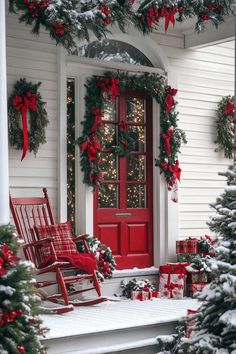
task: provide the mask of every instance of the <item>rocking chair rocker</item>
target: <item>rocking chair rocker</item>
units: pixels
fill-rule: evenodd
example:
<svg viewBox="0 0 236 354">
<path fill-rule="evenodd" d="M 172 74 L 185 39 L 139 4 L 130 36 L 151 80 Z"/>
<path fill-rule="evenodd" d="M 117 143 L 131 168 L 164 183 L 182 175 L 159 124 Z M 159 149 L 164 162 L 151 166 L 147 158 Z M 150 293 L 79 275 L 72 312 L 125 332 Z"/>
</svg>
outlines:
<svg viewBox="0 0 236 354">
<path fill-rule="evenodd" d="M 37 275 L 42 275 L 48 273 L 55 273 L 55 280 L 36 281 L 36 288 L 42 288 L 57 284 L 60 292 L 52 295 L 44 295 L 44 300 L 50 301 L 59 304 L 63 303 L 64 306 L 60 307 L 56 312 L 61 313 L 72 310 L 73 306 L 85 306 L 97 304 L 107 300 L 105 297 L 101 297 L 100 285 L 97 278 L 95 269 L 88 274 L 66 275 L 65 272 L 77 269 L 69 262 L 60 260 L 55 250 L 54 238 L 51 236 L 43 238 L 39 238 L 37 227 L 56 227 L 56 225 L 52 209 L 48 196 L 47 189 L 43 188 L 44 197 L 26 198 L 12 198 L 10 195 L 10 207 L 17 231 L 20 237 L 23 241 L 23 250 L 25 259 L 34 263 L 37 271 Z M 81 293 L 89 291 L 95 289 L 98 297 L 92 300 L 84 301 L 71 300 L 71 297 Z M 89 253 L 89 249 L 86 240 L 87 234 L 79 235 L 73 239 L 74 243 L 82 241 L 86 252 Z M 83 280 L 90 281 L 92 284 L 88 288 L 76 290 L 72 285 Z M 45 253 L 44 255 L 45 246 L 49 251 L 51 260 L 50 264 L 45 264 Z"/>
</svg>

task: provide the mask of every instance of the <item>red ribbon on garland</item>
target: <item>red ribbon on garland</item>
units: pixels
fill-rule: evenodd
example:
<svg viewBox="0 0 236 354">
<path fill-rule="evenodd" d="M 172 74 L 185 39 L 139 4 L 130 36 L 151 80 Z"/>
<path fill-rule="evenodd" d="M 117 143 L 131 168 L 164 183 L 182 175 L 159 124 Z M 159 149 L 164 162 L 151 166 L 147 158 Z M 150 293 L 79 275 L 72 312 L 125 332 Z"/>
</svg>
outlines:
<svg viewBox="0 0 236 354">
<path fill-rule="evenodd" d="M 120 95 L 119 82 L 120 82 L 119 79 L 118 79 L 114 77 L 110 77 L 112 78 L 107 78 L 97 82 L 97 86 L 101 87 L 102 93 L 105 99 L 107 99 L 107 94 L 111 94 L 110 95 L 113 101 L 117 98 L 116 97 Z"/>
<path fill-rule="evenodd" d="M 170 113 L 175 102 L 174 101 L 174 97 L 172 96 L 175 96 L 177 92 L 177 90 L 170 87 L 168 87 L 167 90 L 168 95 L 167 96 L 165 99 L 166 109 L 166 111 L 165 111 L 167 114 Z"/>
<path fill-rule="evenodd" d="M 223 112 L 223 115 L 230 115 L 232 117 L 234 116 L 235 108 L 236 106 L 234 101 L 230 100 L 228 100 L 225 108 Z"/>
<path fill-rule="evenodd" d="M 87 155 L 90 161 L 96 160 L 97 156 L 97 154 L 101 149 L 102 148 L 99 142 L 98 143 L 98 138 L 95 136 L 93 136 L 91 140 L 83 142 L 82 146 L 81 147 L 81 152 L 85 152 L 83 151 L 87 150 Z"/>
<path fill-rule="evenodd" d="M 175 15 L 177 11 L 177 10 L 175 6 L 171 6 L 173 7 L 170 9 L 169 9 L 165 7 L 162 8 L 161 12 L 161 16 L 164 17 L 165 17 L 165 31 L 167 31 L 170 21 L 175 27 Z"/>
<path fill-rule="evenodd" d="M 94 116 L 94 121 L 92 126 L 90 130 L 91 133 L 94 133 L 97 129 L 97 128 L 99 124 L 101 128 L 102 127 L 102 123 L 103 115 L 102 110 L 101 112 L 100 108 L 94 108 L 93 107 L 92 112 Z"/>
<path fill-rule="evenodd" d="M 37 95 L 31 92 L 27 92 L 24 96 L 15 96 L 13 100 L 13 104 L 16 110 L 20 110 L 21 112 L 22 120 L 23 140 L 23 150 L 22 154 L 21 161 L 23 160 L 27 152 L 29 144 L 28 134 L 27 123 L 27 115 L 28 109 L 30 109 L 35 112 L 37 111 L 36 96 Z"/>
<path fill-rule="evenodd" d="M 166 162 L 162 162 L 161 165 L 162 168 L 167 170 L 172 173 L 172 177 L 170 182 L 169 180 L 169 186 L 171 187 L 178 179 L 180 182 L 181 172 L 181 168 L 179 166 L 179 162 L 180 161 L 176 160 L 175 165 L 170 165 L 170 164 Z"/>
<path fill-rule="evenodd" d="M 173 129 L 169 128 L 166 132 L 167 133 L 162 134 L 162 136 L 164 140 L 164 146 L 167 156 L 170 156 L 171 154 L 171 149 L 170 145 L 171 137 L 172 137 L 174 133 Z"/>
</svg>

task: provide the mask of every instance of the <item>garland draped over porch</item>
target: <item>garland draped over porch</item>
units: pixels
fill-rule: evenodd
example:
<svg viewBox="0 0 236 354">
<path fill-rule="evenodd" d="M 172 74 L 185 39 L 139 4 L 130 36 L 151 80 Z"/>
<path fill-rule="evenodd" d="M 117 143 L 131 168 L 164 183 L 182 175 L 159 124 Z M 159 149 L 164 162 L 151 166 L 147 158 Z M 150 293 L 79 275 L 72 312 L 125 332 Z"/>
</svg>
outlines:
<svg viewBox="0 0 236 354">
<path fill-rule="evenodd" d="M 101 160 L 99 155 L 100 151 L 104 148 L 102 139 L 103 117 L 104 103 L 108 100 L 114 100 L 119 96 L 121 91 L 128 89 L 137 90 L 143 90 L 160 104 L 160 125 L 161 129 L 160 142 L 160 152 L 159 156 L 155 161 L 155 165 L 160 168 L 160 172 L 164 174 L 169 190 L 173 190 L 177 189 L 177 181 L 180 181 L 181 171 L 179 166 L 178 155 L 182 143 L 187 143 L 185 134 L 178 126 L 178 114 L 175 110 L 176 102 L 174 97 L 178 91 L 167 85 L 166 80 L 163 76 L 156 74 L 146 74 L 130 76 L 126 73 L 114 72 L 106 72 L 103 77 L 94 76 L 87 81 L 87 93 L 85 97 L 85 102 L 86 110 L 83 122 L 83 130 L 82 135 L 77 141 L 80 147 L 81 153 L 81 168 L 84 174 L 84 183 L 95 188 L 100 186 L 103 179 Z M 118 140 L 118 145 L 111 148 L 113 152 L 121 156 L 127 156 L 132 150 L 132 139 L 129 133 L 128 124 L 124 122 L 124 127 L 119 127 Z"/>
<path fill-rule="evenodd" d="M 181 22 L 193 17 L 197 18 L 195 26 L 195 30 L 199 32 L 203 30 L 207 21 L 210 21 L 217 27 L 220 22 L 223 22 L 225 15 L 232 14 L 231 6 L 235 0 L 143 0 L 139 2 L 135 0 L 39 0 L 9 0 L 9 11 L 20 14 L 19 21 L 32 26 L 32 33 L 39 34 L 41 26 L 50 33 L 51 38 L 62 45 L 69 50 L 75 46 L 76 40 L 89 40 L 89 32 L 93 33 L 98 39 L 104 38 L 108 30 L 109 25 L 116 24 L 124 33 L 129 25 L 132 25 L 144 34 L 149 33 L 158 27 L 160 20 L 164 21 L 165 30 L 167 30 L 170 23 L 174 26 L 176 21 Z"/>
</svg>

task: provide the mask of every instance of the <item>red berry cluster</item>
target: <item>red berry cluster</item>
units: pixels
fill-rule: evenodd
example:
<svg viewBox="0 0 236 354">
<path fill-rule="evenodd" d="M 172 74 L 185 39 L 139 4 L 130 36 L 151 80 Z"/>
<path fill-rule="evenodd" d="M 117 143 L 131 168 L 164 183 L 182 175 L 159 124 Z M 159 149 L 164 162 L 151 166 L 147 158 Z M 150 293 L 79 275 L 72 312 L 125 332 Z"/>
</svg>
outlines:
<svg viewBox="0 0 236 354">
<path fill-rule="evenodd" d="M 4 276 L 2 275 L 6 274 L 6 269 L 7 267 L 11 267 L 20 260 L 19 259 L 16 255 L 15 255 L 13 251 L 7 244 L 3 244 L 0 248 L 0 276 Z"/>
<path fill-rule="evenodd" d="M 55 23 L 51 26 L 53 26 L 55 34 L 60 37 L 63 37 L 65 34 L 66 30 L 64 25 L 60 23 Z"/>
<path fill-rule="evenodd" d="M 205 21 L 209 20 L 210 18 L 211 12 L 212 14 L 216 14 L 218 15 L 222 14 L 223 7 L 220 5 L 213 5 L 209 4 L 204 11 L 200 14 L 200 18 Z"/>
<path fill-rule="evenodd" d="M 107 8 L 103 6 L 100 6 L 99 9 L 105 16 L 105 19 L 104 17 L 103 21 L 105 25 L 109 25 L 111 22 L 111 18 L 110 20 L 109 16 L 111 12 L 110 8 Z"/>
<path fill-rule="evenodd" d="M 4 311 L 0 314 L 0 327 L 4 326 L 6 324 L 13 323 L 17 317 L 21 317 L 23 313 L 24 312 L 20 309 L 18 309 L 10 312 L 6 310 L 2 310 Z"/>
<path fill-rule="evenodd" d="M 104 260 L 104 256 L 101 252 L 99 255 L 98 266 L 99 271 L 106 277 L 107 275 L 111 274 L 111 270 L 109 264 L 109 263 Z M 99 252 L 99 249 L 98 250 Z"/>
<path fill-rule="evenodd" d="M 49 0 L 40 1 L 34 0 L 33 1 L 29 0 L 24 0 L 24 4 L 26 4 L 31 15 L 31 16 L 35 18 L 40 16 L 42 11 L 43 13 L 45 10 L 49 5 Z"/>
</svg>

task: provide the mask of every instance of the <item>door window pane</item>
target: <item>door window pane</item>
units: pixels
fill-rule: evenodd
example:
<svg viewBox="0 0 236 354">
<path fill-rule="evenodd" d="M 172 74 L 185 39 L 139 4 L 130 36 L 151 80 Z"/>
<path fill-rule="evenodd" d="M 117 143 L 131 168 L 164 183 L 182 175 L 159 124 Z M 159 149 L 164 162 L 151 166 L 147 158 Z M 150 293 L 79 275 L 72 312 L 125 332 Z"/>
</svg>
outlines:
<svg viewBox="0 0 236 354">
<path fill-rule="evenodd" d="M 99 190 L 98 195 L 98 207 L 101 208 L 117 208 L 118 206 L 118 193 L 117 195 L 118 190 L 118 186 L 115 184 L 103 184 L 102 189 Z"/>
<path fill-rule="evenodd" d="M 133 181 L 145 181 L 145 156 L 143 155 L 131 155 L 128 157 L 127 164 L 127 179 Z"/>
<path fill-rule="evenodd" d="M 116 136 L 115 131 L 116 133 L 116 129 L 115 125 L 111 124 L 103 124 L 103 128 L 101 134 L 102 136 L 101 140 L 102 144 L 105 149 L 109 149 L 113 146 L 116 145 Z"/>
<path fill-rule="evenodd" d="M 117 155 L 116 155 L 112 153 L 102 153 L 100 154 L 101 164 L 101 171 L 104 172 L 104 179 L 107 180 L 116 180 L 117 178 Z"/>
<path fill-rule="evenodd" d="M 127 121 L 133 123 L 145 123 L 145 103 L 144 99 L 140 98 L 131 98 L 127 100 Z"/>
<path fill-rule="evenodd" d="M 134 142 L 134 151 L 143 152 L 145 151 L 145 127 L 143 126 L 129 126 L 129 133 Z"/>
<path fill-rule="evenodd" d="M 145 208 L 146 206 L 146 185 L 136 184 L 128 184 L 127 187 L 127 208 Z"/>
<path fill-rule="evenodd" d="M 116 110 L 117 104 L 117 102 L 111 101 L 110 100 L 108 101 L 105 100 L 104 104 L 103 117 L 104 120 L 112 121 L 116 121 L 117 113 L 117 108 Z"/>
</svg>

